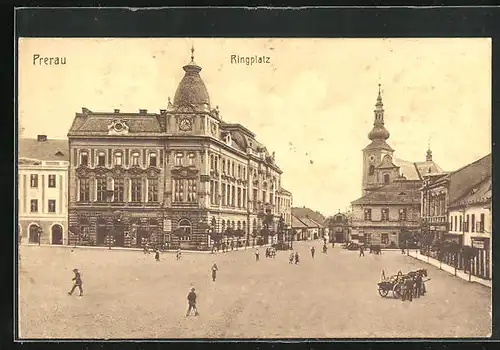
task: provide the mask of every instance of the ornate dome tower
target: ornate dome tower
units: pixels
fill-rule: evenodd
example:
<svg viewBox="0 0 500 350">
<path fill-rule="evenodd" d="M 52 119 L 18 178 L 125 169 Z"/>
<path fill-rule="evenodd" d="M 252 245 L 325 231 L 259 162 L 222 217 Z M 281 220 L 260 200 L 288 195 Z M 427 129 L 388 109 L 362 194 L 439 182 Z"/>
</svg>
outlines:
<svg viewBox="0 0 500 350">
<path fill-rule="evenodd" d="M 373 129 L 371 131 L 368 135 L 368 138 L 373 141 L 377 140 L 381 140 L 385 141 L 389 138 L 390 134 L 385 128 L 384 123 L 384 112 L 382 99 L 381 94 L 381 86 L 379 83 L 379 88 L 377 100 L 375 107 L 376 107 L 374 111 L 375 117 Z"/>
<path fill-rule="evenodd" d="M 185 75 L 179 84 L 174 97 L 173 106 L 177 108 L 182 107 L 187 107 L 196 110 L 210 110 L 210 102 L 208 92 L 204 83 L 199 74 L 199 72 L 203 69 L 194 62 L 194 49 L 192 46 L 191 51 L 191 59 L 190 63 L 184 66 Z"/>
</svg>

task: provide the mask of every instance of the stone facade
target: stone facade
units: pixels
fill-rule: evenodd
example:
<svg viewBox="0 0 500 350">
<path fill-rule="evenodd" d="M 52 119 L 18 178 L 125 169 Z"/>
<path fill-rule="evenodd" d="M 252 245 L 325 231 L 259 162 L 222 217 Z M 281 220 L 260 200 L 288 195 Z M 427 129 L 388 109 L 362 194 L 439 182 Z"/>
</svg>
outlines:
<svg viewBox="0 0 500 350">
<path fill-rule="evenodd" d="M 84 108 L 76 115 L 69 134 L 71 158 L 69 219 L 76 238 L 83 235 L 93 244 L 103 245 L 106 236 L 114 236 L 116 245 L 129 246 L 140 246 L 144 238 L 169 243 L 173 247 L 207 250 L 216 242 L 215 236 L 223 235 L 226 242 L 233 241 L 243 245 L 262 235 L 263 219 L 267 215 L 274 217 L 270 229 L 275 232 L 280 214 L 286 219 L 290 217 L 291 193 L 281 188 L 281 171 L 275 161 L 275 156 L 256 140 L 255 134 L 241 125 L 224 122 L 218 108 L 211 108 L 208 93 L 199 73 L 201 69 L 193 60 L 182 69 L 186 72 L 176 92 L 173 103 L 169 100 L 166 109 L 154 114 L 140 109 L 138 113 L 124 113 L 117 110 L 112 113 L 97 113 Z"/>
</svg>

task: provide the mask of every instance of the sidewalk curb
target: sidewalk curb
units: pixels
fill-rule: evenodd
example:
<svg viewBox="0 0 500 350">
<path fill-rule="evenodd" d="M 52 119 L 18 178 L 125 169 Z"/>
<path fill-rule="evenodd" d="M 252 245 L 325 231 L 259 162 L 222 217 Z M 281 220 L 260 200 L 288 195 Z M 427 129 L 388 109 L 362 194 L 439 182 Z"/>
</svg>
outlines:
<svg viewBox="0 0 500 350">
<path fill-rule="evenodd" d="M 453 276 L 469 282 L 468 278 L 469 275 L 462 271 L 457 269 L 457 273 L 455 276 L 454 267 L 448 265 L 443 263 L 440 264 L 439 261 L 435 263 L 436 260 L 432 258 L 423 257 L 418 253 L 412 253 L 410 250 L 410 254 L 406 255 L 428 264 L 437 268 Z M 475 283 L 480 284 L 487 287 L 492 288 L 492 280 L 485 280 L 480 278 L 476 276 L 471 276 L 471 282 Z M 441 269 L 440 267 L 441 264 Z"/>
</svg>

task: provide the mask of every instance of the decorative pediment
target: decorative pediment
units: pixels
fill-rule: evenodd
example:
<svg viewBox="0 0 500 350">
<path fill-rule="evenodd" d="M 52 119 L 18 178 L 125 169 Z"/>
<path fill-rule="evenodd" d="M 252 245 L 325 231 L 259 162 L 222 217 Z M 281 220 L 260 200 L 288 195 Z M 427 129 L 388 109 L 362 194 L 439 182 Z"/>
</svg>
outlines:
<svg viewBox="0 0 500 350">
<path fill-rule="evenodd" d="M 111 123 L 107 126 L 108 128 L 108 134 L 111 135 L 121 135 L 128 134 L 129 132 L 129 127 L 126 121 L 121 119 L 113 119 Z"/>
<path fill-rule="evenodd" d="M 140 175 L 144 173 L 144 170 L 142 169 L 138 166 L 132 166 L 128 171 L 129 174 L 134 175 Z"/>
<path fill-rule="evenodd" d="M 85 166 L 79 166 L 76 170 L 76 174 L 80 177 L 85 177 L 89 176 L 92 172 L 92 170 Z"/>
<path fill-rule="evenodd" d="M 102 176 L 106 175 L 110 172 L 107 168 L 103 167 L 96 167 L 95 169 L 91 170 L 94 174 L 98 176 Z"/>
<path fill-rule="evenodd" d="M 171 173 L 172 175 L 178 177 L 185 177 L 183 178 L 191 177 L 195 177 L 197 176 L 199 171 L 196 169 L 189 167 L 177 167 L 173 169 L 172 168 Z"/>
<path fill-rule="evenodd" d="M 148 167 L 150 168 L 146 169 L 146 174 L 147 172 L 148 177 L 153 177 L 151 178 L 158 177 L 161 171 L 158 168 L 154 167 Z"/>
<path fill-rule="evenodd" d="M 125 172 L 125 170 L 122 166 L 118 165 L 114 165 L 116 166 L 112 169 L 112 175 L 116 177 L 122 176 Z"/>
</svg>

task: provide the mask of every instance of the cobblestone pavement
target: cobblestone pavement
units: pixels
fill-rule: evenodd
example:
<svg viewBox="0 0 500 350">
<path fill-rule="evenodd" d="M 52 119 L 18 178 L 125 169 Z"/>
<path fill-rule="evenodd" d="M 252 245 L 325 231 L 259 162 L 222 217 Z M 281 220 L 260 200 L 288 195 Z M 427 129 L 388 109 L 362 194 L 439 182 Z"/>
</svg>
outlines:
<svg viewBox="0 0 500 350">
<path fill-rule="evenodd" d="M 28 246 L 22 246 L 19 276 L 19 334 L 21 338 L 280 338 L 423 337 L 478 337 L 489 336 L 491 329 L 491 289 L 475 283 L 470 283 L 396 251 L 385 251 L 380 255 L 367 254 L 359 258 L 357 252 L 343 250 L 339 247 L 329 248 L 326 255 L 321 253 L 321 241 L 294 243 L 301 256 L 300 265 L 288 265 L 289 252 L 278 252 L 275 259 L 264 259 L 264 249 L 260 248 L 261 260 L 255 263 L 254 248 L 223 254 L 184 254 L 180 261 L 175 261 L 173 253 L 162 254 L 160 262 L 154 262 L 154 254 L 146 255 L 137 251 L 81 249 Z M 376 288 L 383 268 L 387 275 L 396 274 L 399 269 L 404 272 L 419 268 L 427 268 L 431 279 L 427 284 L 428 294 L 410 303 L 379 295 Z M 200 316 L 185 317 L 187 302 L 186 297 L 192 285 L 197 289 Z M 72 271 L 75 267 L 81 270 L 85 296 L 66 295 L 72 285 Z M 210 268 L 215 261 L 220 269 L 216 283 L 212 282 Z M 316 247 L 316 257 L 312 259 L 308 250 L 313 243 Z"/>
</svg>

